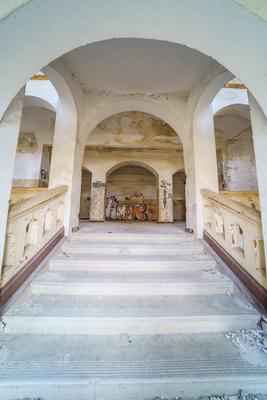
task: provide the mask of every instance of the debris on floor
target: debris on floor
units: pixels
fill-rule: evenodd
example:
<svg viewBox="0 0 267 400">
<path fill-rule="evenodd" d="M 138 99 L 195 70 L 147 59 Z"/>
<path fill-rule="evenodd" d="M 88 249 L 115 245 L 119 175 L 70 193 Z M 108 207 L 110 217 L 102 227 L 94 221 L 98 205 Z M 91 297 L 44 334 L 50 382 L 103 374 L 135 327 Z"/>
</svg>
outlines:
<svg viewBox="0 0 267 400">
<path fill-rule="evenodd" d="M 198 400 L 267 400 L 267 394 L 257 394 L 247 393 L 241 390 L 237 393 L 239 394 L 231 395 L 218 395 L 202 396 L 197 399 Z M 148 399 L 151 400 L 183 400 L 183 398 L 181 397 L 173 397 L 169 398 L 165 397 L 162 397 L 158 396 L 160 397 L 155 397 L 152 399 Z M 193 400 L 195 399 L 191 399 L 189 400 Z"/>
<path fill-rule="evenodd" d="M 245 360 L 250 362 L 256 365 L 267 366 L 267 336 L 266 332 L 262 329 L 258 328 L 259 329 L 247 330 L 243 329 L 236 331 L 231 331 L 225 334 L 225 337 L 231 341 L 239 350 L 241 355 L 243 356 Z"/>
</svg>

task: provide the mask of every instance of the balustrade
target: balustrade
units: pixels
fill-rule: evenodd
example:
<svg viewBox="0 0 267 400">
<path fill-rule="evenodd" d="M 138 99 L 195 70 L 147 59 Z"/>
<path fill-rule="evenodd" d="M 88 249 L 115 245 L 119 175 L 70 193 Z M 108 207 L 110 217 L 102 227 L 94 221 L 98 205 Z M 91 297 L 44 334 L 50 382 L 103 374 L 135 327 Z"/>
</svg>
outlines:
<svg viewBox="0 0 267 400">
<path fill-rule="evenodd" d="M 64 223 L 64 207 L 65 197 L 67 190 L 67 186 L 60 186 L 19 202 L 10 206 L 7 225 L 5 247 L 1 283 L 2 288 L 14 276 L 32 259 L 63 229 Z"/>
<path fill-rule="evenodd" d="M 219 194 L 203 188 L 202 193 L 204 209 L 204 228 L 206 232 L 262 286 L 267 290 L 267 281 L 263 239 L 261 223 L 261 212 L 244 204 L 239 203 L 227 197 L 223 194 Z"/>
</svg>

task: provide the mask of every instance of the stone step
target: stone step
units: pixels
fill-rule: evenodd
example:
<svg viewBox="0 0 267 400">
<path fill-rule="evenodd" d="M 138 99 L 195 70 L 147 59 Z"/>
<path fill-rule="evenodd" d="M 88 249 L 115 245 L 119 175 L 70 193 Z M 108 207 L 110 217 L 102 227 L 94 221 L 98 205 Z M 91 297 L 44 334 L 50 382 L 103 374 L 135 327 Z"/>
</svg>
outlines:
<svg viewBox="0 0 267 400">
<path fill-rule="evenodd" d="M 96 270 L 101 271 L 133 271 L 141 273 L 148 271 L 159 271 L 168 273 L 169 271 L 176 270 L 197 270 L 197 271 L 214 269 L 216 265 L 215 261 L 207 255 L 203 253 L 202 254 L 159 255 L 105 255 L 101 254 L 100 256 L 89 254 L 61 254 L 53 257 L 49 263 L 49 269 L 53 271 L 67 271 L 73 268 L 76 271 L 92 271 Z"/>
<path fill-rule="evenodd" d="M 79 282 L 50 282 L 40 281 L 34 283 L 32 286 L 32 292 L 36 294 L 48 294 L 52 295 L 56 294 L 67 295 L 114 296 L 114 295 L 125 296 L 129 295 L 134 296 L 147 296 L 160 295 L 165 296 L 174 295 L 178 296 L 182 295 L 205 294 L 216 294 L 229 292 L 233 290 L 233 284 L 228 282 L 221 282 L 219 281 L 214 283 L 206 282 L 199 283 L 195 282 L 177 283 L 147 283 L 96 283 L 92 284 Z"/>
<path fill-rule="evenodd" d="M 195 241 L 194 235 L 185 233 L 184 232 L 175 234 L 155 234 L 121 233 L 122 234 L 113 233 L 107 234 L 78 232 L 71 235 L 70 241 L 85 241 L 91 243 L 96 243 L 94 242 L 103 243 L 130 243 L 128 244 L 139 243 L 166 244 L 170 243 L 175 244 L 182 242 L 191 242 Z"/>
<path fill-rule="evenodd" d="M 119 243 L 121 244 L 113 243 L 89 243 L 85 241 L 66 241 L 62 246 L 62 251 L 67 254 L 112 254 L 131 254 L 135 255 L 140 254 L 198 254 L 204 252 L 204 247 L 198 242 L 183 242 L 173 245 L 163 244 L 165 245 L 160 245 L 148 243 L 139 244 L 131 243 Z"/>
<path fill-rule="evenodd" d="M 7 312 L 4 318 L 5 325 L 5 332 L 18 333 L 38 333 L 69 334 L 73 332 L 79 334 L 117 334 L 125 333 L 138 334 L 155 334 L 166 333 L 166 334 L 209 331 L 218 330 L 237 329 L 241 327 L 255 327 L 259 317 L 257 313 L 236 295 L 162 296 L 142 297 L 125 296 L 122 301 L 120 296 L 107 297 L 93 296 L 41 295 L 29 294 L 26 299 L 22 299 L 16 303 L 12 309 Z"/>
<path fill-rule="evenodd" d="M 39 294 L 82 295 L 99 296 L 128 296 L 149 296 L 158 295 L 167 296 L 174 295 L 179 296 L 183 295 L 204 294 L 216 294 L 230 292 L 234 289 L 233 282 L 228 278 L 220 273 L 216 270 L 196 271 L 172 271 L 167 274 L 163 272 L 155 272 L 148 271 L 141 274 L 137 274 L 133 271 L 76 271 L 75 268 L 70 271 L 49 271 L 44 273 L 32 283 L 31 287 L 32 293 Z"/>
<path fill-rule="evenodd" d="M 152 399 L 156 397 L 171 398 L 177 397 L 192 398 L 217 394 L 235 394 L 242 388 L 245 392 L 267 393 L 267 370 L 265 366 L 253 364 L 243 359 L 236 348 L 220 333 L 205 334 L 140 336 L 121 335 L 117 336 L 80 336 L 22 335 L 16 336 L 5 334 L 7 352 L 0 371 L 0 399 L 13 400 L 19 398 L 42 398 L 48 400 L 80 400 L 89 399 L 116 400 L 120 399 L 127 400 Z"/>
</svg>

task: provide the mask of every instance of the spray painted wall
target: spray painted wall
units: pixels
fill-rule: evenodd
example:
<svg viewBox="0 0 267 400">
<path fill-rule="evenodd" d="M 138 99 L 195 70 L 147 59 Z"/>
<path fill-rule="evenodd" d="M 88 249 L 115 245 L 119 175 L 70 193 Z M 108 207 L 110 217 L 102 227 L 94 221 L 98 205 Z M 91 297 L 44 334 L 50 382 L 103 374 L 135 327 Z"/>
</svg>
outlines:
<svg viewBox="0 0 267 400">
<path fill-rule="evenodd" d="M 238 191 L 257 191 L 258 189 L 253 142 L 251 126 L 250 120 L 239 115 L 235 114 L 220 114 L 215 117 L 214 121 L 216 136 L 216 141 L 218 168 L 219 180 L 221 190 Z"/>
<path fill-rule="evenodd" d="M 19 137 L 18 141 L 13 180 L 13 187 L 34 187 L 38 186 L 39 182 L 41 163 L 43 151 L 43 145 L 52 145 L 53 139 L 55 120 L 55 113 L 46 109 L 38 107 L 31 107 L 23 109 L 23 112 Z"/>
<path fill-rule="evenodd" d="M 115 220 L 119 219 L 126 220 L 157 221 L 157 178 L 151 172 L 144 168 L 134 165 L 130 165 L 119 168 L 110 174 L 107 179 L 106 186 L 107 205 L 106 212 L 107 219 Z"/>
</svg>

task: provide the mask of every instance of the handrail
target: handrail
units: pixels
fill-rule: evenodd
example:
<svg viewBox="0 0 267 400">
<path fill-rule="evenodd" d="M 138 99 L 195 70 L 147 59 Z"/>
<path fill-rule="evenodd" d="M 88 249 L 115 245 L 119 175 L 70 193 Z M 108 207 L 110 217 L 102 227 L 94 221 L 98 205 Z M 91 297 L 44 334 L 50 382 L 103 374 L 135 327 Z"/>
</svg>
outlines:
<svg viewBox="0 0 267 400">
<path fill-rule="evenodd" d="M 207 189 L 202 189 L 201 192 L 203 198 L 204 214 L 204 231 L 211 237 L 233 258 L 263 287 L 267 289 L 267 279 L 264 252 L 264 247 L 261 220 L 261 212 L 253 208 L 227 197 L 223 194 L 214 192 Z"/>
<path fill-rule="evenodd" d="M 253 209 L 253 208 L 246 205 L 238 202 L 232 199 L 226 197 L 222 194 L 218 193 L 216 193 L 208 189 L 202 189 L 201 192 L 202 196 L 203 196 L 207 197 L 212 200 L 220 206 L 226 209 L 230 210 L 230 211 L 250 220 L 252 222 L 257 223 L 255 224 L 261 223 L 261 215 L 260 211 Z"/>
<path fill-rule="evenodd" d="M 66 185 L 61 185 L 63 186 L 56 187 L 36 195 L 30 198 L 26 199 L 23 200 L 17 203 L 10 205 L 9 210 L 8 218 L 9 220 L 13 220 L 15 218 L 19 218 L 30 210 L 32 210 L 39 206 L 44 205 L 48 202 L 53 198 L 55 198 L 67 192 L 68 188 Z"/>
</svg>

